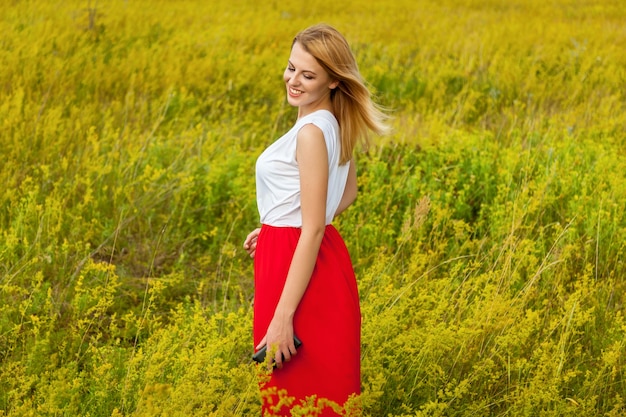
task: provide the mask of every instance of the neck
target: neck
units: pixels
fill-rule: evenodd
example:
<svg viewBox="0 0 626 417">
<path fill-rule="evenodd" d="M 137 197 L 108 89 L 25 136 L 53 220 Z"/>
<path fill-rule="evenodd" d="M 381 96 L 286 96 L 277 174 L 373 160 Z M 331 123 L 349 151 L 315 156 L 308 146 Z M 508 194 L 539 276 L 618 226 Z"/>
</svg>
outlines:
<svg viewBox="0 0 626 417">
<path fill-rule="evenodd" d="M 298 107 L 298 119 L 299 119 L 312 113 L 321 110 L 326 110 L 332 113 L 333 113 L 332 106 L 332 104 L 329 100 L 314 106 Z"/>
</svg>

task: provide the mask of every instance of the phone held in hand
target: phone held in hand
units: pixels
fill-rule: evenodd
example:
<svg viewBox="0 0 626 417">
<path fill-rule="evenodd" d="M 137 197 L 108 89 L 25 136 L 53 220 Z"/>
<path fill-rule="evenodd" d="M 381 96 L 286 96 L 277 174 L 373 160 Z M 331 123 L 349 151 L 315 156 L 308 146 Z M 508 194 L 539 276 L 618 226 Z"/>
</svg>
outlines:
<svg viewBox="0 0 626 417">
<path fill-rule="evenodd" d="M 252 358 L 255 362 L 262 363 L 265 361 L 265 358 L 267 350 L 267 344 L 264 346 L 252 356 Z M 297 350 L 302 344 L 302 343 L 294 334 L 294 344 Z M 283 359 L 284 361 L 284 357 L 283 355 Z"/>
</svg>

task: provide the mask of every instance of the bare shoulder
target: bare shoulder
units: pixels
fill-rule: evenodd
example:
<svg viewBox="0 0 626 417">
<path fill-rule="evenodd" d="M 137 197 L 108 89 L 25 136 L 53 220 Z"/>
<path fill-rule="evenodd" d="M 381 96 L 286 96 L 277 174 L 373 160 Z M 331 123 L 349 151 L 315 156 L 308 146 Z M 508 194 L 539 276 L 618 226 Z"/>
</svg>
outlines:
<svg viewBox="0 0 626 417">
<path fill-rule="evenodd" d="M 296 159 L 301 162 L 304 160 L 315 160 L 320 161 L 327 158 L 327 148 L 322 130 L 314 124 L 305 124 L 299 131 L 297 135 Z"/>
<path fill-rule="evenodd" d="M 324 136 L 322 130 L 316 125 L 311 123 L 307 123 L 299 130 L 297 135 L 297 139 L 299 143 L 304 142 L 311 142 L 315 143 L 320 141 L 320 138 L 323 142 Z"/>
</svg>

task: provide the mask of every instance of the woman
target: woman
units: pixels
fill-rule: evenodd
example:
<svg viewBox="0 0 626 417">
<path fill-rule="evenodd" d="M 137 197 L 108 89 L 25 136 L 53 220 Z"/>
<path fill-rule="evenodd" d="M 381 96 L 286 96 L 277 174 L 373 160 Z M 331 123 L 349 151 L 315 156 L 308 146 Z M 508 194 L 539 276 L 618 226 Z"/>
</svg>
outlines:
<svg viewBox="0 0 626 417">
<path fill-rule="evenodd" d="M 262 227 L 247 235 L 243 246 L 255 260 L 254 341 L 257 350 L 267 345 L 275 367 L 268 382 L 262 382 L 263 415 L 290 415 L 290 410 L 308 399 L 324 410 L 321 415 L 337 415 L 326 399 L 342 407 L 348 399 L 360 394 L 360 309 L 356 282 L 349 254 L 341 237 L 330 222 L 355 200 L 357 192 L 356 172 L 352 154 L 358 140 L 366 139 L 370 130 L 379 134 L 386 132 L 385 116 L 372 101 L 348 44 L 340 33 L 328 25 L 316 25 L 298 33 L 293 42 L 284 78 L 288 103 L 298 108 L 298 118 L 292 129 L 266 149 L 256 163 L 257 201 Z M 302 346 L 296 350 L 294 334 L 302 341 Z M 285 393 L 295 401 L 278 401 Z"/>
</svg>

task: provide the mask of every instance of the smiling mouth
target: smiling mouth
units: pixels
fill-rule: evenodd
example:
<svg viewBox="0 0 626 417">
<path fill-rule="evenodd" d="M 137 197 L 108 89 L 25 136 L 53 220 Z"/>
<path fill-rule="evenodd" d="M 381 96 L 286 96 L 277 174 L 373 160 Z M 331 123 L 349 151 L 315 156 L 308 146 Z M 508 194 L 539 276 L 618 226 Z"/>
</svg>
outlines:
<svg viewBox="0 0 626 417">
<path fill-rule="evenodd" d="M 290 87 L 289 86 L 288 90 L 290 94 L 290 95 L 297 96 L 301 95 L 303 92 L 304 91 L 297 90 Z"/>
</svg>

